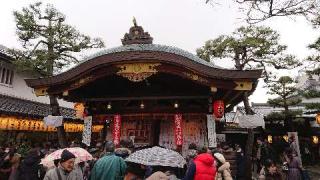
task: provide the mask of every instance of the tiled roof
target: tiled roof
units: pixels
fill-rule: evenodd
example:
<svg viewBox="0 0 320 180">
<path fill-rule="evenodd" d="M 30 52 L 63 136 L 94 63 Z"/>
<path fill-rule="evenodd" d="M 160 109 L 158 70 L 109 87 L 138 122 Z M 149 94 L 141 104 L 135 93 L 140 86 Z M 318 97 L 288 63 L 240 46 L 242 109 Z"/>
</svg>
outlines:
<svg viewBox="0 0 320 180">
<path fill-rule="evenodd" d="M 176 47 L 164 45 L 156 44 L 133 44 L 129 45 L 121 46 L 117 47 L 103 50 L 85 58 L 79 64 L 92 59 L 96 57 L 108 54 L 123 52 L 134 51 L 151 51 L 164 52 L 171 53 L 185 57 L 190 59 L 198 63 L 211 67 L 222 69 L 225 69 L 223 68 L 218 66 L 211 62 L 208 62 L 189 52 Z"/>
<path fill-rule="evenodd" d="M 20 99 L 18 98 L 0 94 L 0 114 L 16 114 L 24 116 L 33 117 L 43 117 L 47 116 L 51 114 L 50 105 L 48 104 L 41 103 L 28 100 Z M 63 117 L 69 119 L 75 119 L 75 112 L 73 109 L 60 107 L 60 111 Z"/>
<path fill-rule="evenodd" d="M 8 48 L 0 44 L 0 54 L 2 54 L 8 57 L 13 58 L 11 54 L 8 53 Z"/>
</svg>

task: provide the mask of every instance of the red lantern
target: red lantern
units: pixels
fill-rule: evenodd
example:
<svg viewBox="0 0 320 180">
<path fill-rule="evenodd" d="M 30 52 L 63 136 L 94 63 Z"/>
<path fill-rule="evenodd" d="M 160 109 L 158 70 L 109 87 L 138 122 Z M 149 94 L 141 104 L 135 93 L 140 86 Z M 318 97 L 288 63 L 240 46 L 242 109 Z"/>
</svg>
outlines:
<svg viewBox="0 0 320 180">
<path fill-rule="evenodd" d="M 119 145 L 120 141 L 121 131 L 121 116 L 119 115 L 115 115 L 113 120 L 114 124 L 113 133 L 113 141 L 116 146 Z"/>
<path fill-rule="evenodd" d="M 214 114 L 216 118 L 222 118 L 224 114 L 224 102 L 221 100 L 216 100 L 215 102 L 214 100 L 213 108 Z"/>
</svg>

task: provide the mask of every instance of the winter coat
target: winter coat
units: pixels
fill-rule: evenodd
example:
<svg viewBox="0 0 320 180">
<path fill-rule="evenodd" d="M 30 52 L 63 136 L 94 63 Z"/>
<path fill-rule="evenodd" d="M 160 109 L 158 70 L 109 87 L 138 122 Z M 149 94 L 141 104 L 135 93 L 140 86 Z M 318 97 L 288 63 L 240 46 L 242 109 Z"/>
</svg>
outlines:
<svg viewBox="0 0 320 180">
<path fill-rule="evenodd" d="M 14 154 L 14 155 L 10 161 L 11 165 L 12 164 L 11 168 L 11 172 L 10 175 L 9 180 L 19 180 L 18 177 L 18 168 L 20 163 L 21 155 L 19 154 Z"/>
<path fill-rule="evenodd" d="M 271 174 L 267 172 L 265 172 L 265 168 L 262 168 L 260 172 L 259 178 L 257 179 L 262 180 L 283 180 L 282 174 L 279 172 L 277 172 L 273 174 Z"/>
<path fill-rule="evenodd" d="M 40 178 L 38 176 L 38 171 L 39 171 L 41 166 L 40 165 L 41 158 L 40 157 L 37 153 L 38 152 L 31 152 L 33 153 L 29 153 L 26 157 L 21 163 L 19 168 L 18 179 L 19 180 L 40 180 Z"/>
<path fill-rule="evenodd" d="M 301 162 L 298 157 L 294 157 L 291 159 L 289 159 L 288 165 L 287 180 L 300 180 L 302 179 L 301 172 L 302 165 Z"/>
<path fill-rule="evenodd" d="M 145 180 L 169 180 L 169 177 L 164 173 L 159 171 L 154 173 Z"/>
<path fill-rule="evenodd" d="M 231 175 L 230 164 L 229 162 L 226 162 L 224 163 L 219 167 L 217 171 L 216 180 L 231 180 L 233 179 Z"/>
<path fill-rule="evenodd" d="M 207 153 L 202 153 L 204 154 L 199 154 L 194 160 L 194 161 L 196 168 L 195 174 L 194 176 L 194 180 L 211 180 L 215 179 L 216 171 L 216 169 L 214 165 L 214 159 L 211 154 Z"/>
<path fill-rule="evenodd" d="M 80 172 L 79 167 L 75 167 L 75 169 L 69 173 L 64 170 L 63 169 L 60 165 L 59 167 L 53 168 L 48 171 L 45 176 L 43 180 L 59 180 L 58 172 L 59 172 L 61 176 L 61 180 L 83 180 L 83 175 L 81 171 Z"/>
<path fill-rule="evenodd" d="M 107 154 L 96 162 L 91 172 L 90 180 L 114 180 L 123 179 L 125 175 L 127 167 L 127 166 L 123 159 L 122 158 L 110 153 L 108 154 Z"/>
<path fill-rule="evenodd" d="M 221 153 L 215 153 L 214 156 L 220 163 L 216 163 L 222 165 L 218 168 L 216 178 L 214 179 L 219 180 L 231 180 L 233 179 L 231 175 L 230 164 L 228 161 L 227 163 L 224 157 Z"/>
</svg>

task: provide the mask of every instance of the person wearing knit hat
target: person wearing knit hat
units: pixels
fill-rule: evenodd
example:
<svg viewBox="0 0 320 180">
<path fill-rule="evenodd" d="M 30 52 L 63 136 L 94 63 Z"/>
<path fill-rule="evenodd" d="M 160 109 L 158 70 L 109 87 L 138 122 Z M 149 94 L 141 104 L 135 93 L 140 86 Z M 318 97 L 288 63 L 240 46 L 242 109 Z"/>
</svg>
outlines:
<svg viewBox="0 0 320 180">
<path fill-rule="evenodd" d="M 75 159 L 77 158 L 75 157 L 76 156 L 66 149 L 61 153 L 61 156 L 60 161 L 58 167 L 51 169 L 47 172 L 44 178 L 44 180 L 83 180 L 83 175 L 81 170 L 80 172 L 78 165 L 75 166 Z"/>
<path fill-rule="evenodd" d="M 226 162 L 225 157 L 224 158 L 223 154 L 219 153 L 214 153 L 214 156 L 217 161 L 217 171 L 216 180 L 231 180 L 233 179 L 231 175 L 230 164 L 229 162 Z"/>
<path fill-rule="evenodd" d="M 61 163 L 63 163 L 71 159 L 75 160 L 74 159 L 76 158 L 74 154 L 73 154 L 69 151 L 66 149 L 64 150 L 63 151 L 61 155 L 60 162 Z"/>
</svg>

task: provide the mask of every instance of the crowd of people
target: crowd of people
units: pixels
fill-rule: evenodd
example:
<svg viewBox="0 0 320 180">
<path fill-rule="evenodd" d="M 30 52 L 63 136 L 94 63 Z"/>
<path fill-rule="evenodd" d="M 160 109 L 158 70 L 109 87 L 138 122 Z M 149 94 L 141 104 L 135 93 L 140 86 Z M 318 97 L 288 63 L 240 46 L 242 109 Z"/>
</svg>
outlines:
<svg viewBox="0 0 320 180">
<path fill-rule="evenodd" d="M 138 150 L 130 140 L 122 140 L 119 147 L 115 147 L 112 141 L 100 142 L 96 143 L 95 146 L 90 148 L 83 146 L 86 150 L 92 154 L 93 159 L 89 161 L 79 163 L 75 163 L 76 156 L 67 150 L 62 151 L 60 159 L 54 161 L 55 167 L 47 168 L 40 164 L 41 159 L 59 148 L 55 145 L 47 142 L 43 146 L 35 144 L 29 148 L 27 152 L 21 154 L 21 146 L 6 146 L 0 148 L 0 180 L 89 180 L 114 179 L 137 180 L 141 179 L 152 180 L 164 179 L 205 180 L 231 180 L 236 179 L 241 180 L 245 180 L 245 163 L 244 152 L 239 144 L 230 145 L 226 144 L 217 145 L 217 148 L 211 149 L 204 147 L 199 147 L 195 144 L 190 144 L 185 158 L 187 163 L 184 168 L 176 168 L 160 166 L 146 166 L 142 164 L 127 162 L 125 160 L 130 154 Z M 283 144 L 278 150 L 272 146 L 268 142 L 258 137 L 254 154 L 252 158 L 256 168 L 253 170 L 258 172 L 258 180 L 300 180 L 303 176 L 302 172 L 303 168 L 294 143 L 294 139 L 290 139 L 288 144 Z M 232 165 L 225 156 L 231 152 L 235 153 L 236 172 L 233 172 Z M 69 147 L 76 147 L 82 145 L 72 142 Z"/>
<path fill-rule="evenodd" d="M 281 180 L 285 179 L 290 180 L 296 180 L 309 179 L 307 172 L 304 169 L 302 165 L 301 157 L 299 149 L 294 137 L 295 136 L 291 136 L 287 142 L 281 139 L 275 143 L 271 144 L 266 139 L 264 140 L 260 138 L 257 139 L 255 156 L 254 159 L 256 163 L 256 170 L 259 175 L 259 180 Z"/>
</svg>

